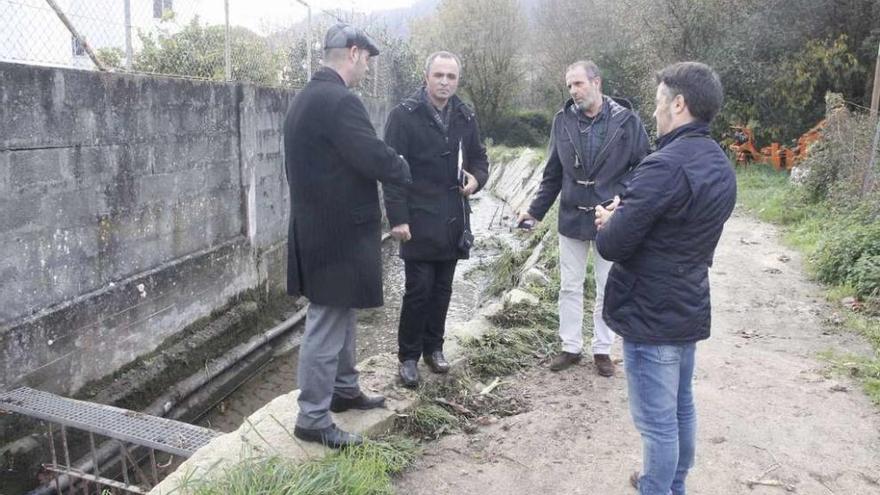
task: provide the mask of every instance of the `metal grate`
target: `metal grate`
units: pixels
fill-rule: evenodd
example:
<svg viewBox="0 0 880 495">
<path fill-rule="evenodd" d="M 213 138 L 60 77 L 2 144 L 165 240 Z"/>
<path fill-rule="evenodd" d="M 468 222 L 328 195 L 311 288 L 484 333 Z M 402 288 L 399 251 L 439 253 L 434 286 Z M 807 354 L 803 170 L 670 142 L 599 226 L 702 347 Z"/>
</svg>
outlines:
<svg viewBox="0 0 880 495">
<path fill-rule="evenodd" d="M 189 424 L 115 407 L 66 398 L 26 387 L 22 387 L 0 395 L 0 409 L 91 432 L 169 453 L 188 457 L 211 440 L 221 435 L 220 432 Z"/>
</svg>

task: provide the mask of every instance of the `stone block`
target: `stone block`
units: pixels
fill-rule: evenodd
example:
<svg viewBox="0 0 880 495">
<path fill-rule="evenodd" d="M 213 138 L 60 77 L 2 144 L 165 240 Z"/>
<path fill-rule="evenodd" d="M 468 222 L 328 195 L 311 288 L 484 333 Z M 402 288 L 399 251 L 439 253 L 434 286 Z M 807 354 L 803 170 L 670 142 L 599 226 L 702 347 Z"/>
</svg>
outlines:
<svg viewBox="0 0 880 495">
<path fill-rule="evenodd" d="M 66 180 L 62 165 L 67 163 L 67 150 L 63 148 L 51 148 L 47 149 L 40 149 L 24 150 L 11 152 L 9 159 L 9 180 L 13 189 L 20 189 L 37 183 L 54 182 L 62 182 Z"/>
<path fill-rule="evenodd" d="M 25 228 L 35 229 L 40 227 L 41 219 L 40 212 L 41 196 L 33 193 L 27 193 L 18 195 L 6 195 L 0 196 L 0 230 L 0 234 L 8 233 Z"/>
</svg>

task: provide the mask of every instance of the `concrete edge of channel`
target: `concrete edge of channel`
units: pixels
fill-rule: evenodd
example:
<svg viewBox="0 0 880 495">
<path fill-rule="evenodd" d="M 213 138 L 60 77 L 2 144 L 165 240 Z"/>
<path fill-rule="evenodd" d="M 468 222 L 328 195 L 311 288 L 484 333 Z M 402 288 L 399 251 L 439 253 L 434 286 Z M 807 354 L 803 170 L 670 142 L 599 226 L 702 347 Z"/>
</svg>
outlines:
<svg viewBox="0 0 880 495">
<path fill-rule="evenodd" d="M 246 460 L 277 456 L 297 462 L 327 455 L 331 450 L 318 444 L 303 442 L 293 437 L 293 430 L 298 412 L 297 400 L 299 393 L 298 389 L 274 399 L 247 418 L 237 430 L 220 436 L 198 451 L 149 492 L 150 495 L 167 495 L 183 493 L 188 483 L 197 480 L 208 480 L 221 477 L 227 468 Z M 342 429 L 373 436 L 386 432 L 392 427 L 396 417 L 415 405 L 418 392 L 403 387 L 397 377 L 397 357 L 390 352 L 363 360 L 359 364 L 361 388 L 368 394 L 383 394 L 386 398 L 386 408 L 333 414 L 334 420 Z M 453 367 L 462 367 L 465 361 L 460 343 L 461 339 L 480 336 L 492 326 L 487 317 L 501 310 L 501 304 L 496 302 L 485 306 L 469 321 L 450 326 L 445 352 Z M 430 380 L 432 375 L 421 363 L 423 379 Z"/>
</svg>

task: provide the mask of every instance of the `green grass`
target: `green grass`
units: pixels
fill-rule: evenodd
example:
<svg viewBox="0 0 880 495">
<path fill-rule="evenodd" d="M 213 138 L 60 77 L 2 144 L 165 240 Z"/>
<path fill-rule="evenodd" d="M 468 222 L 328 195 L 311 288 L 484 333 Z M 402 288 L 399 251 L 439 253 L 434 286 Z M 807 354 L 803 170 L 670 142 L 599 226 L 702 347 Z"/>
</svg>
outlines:
<svg viewBox="0 0 880 495">
<path fill-rule="evenodd" d="M 876 406 L 880 407 L 880 360 L 859 356 L 840 354 L 830 351 L 826 351 L 819 355 L 829 363 L 833 372 L 843 375 L 852 377 L 858 380 L 862 385 L 864 391 Z"/>
<path fill-rule="evenodd" d="M 538 325 L 530 328 L 496 329 L 489 330 L 479 338 L 463 339 L 462 344 L 468 357 L 468 367 L 478 376 L 484 378 L 507 375 L 519 370 L 532 363 L 535 358 L 542 358 L 555 351 L 558 339 L 556 328 Z"/>
<path fill-rule="evenodd" d="M 825 264 L 836 261 L 827 252 L 823 253 L 823 247 L 855 229 L 870 228 L 870 223 L 865 220 L 864 210 L 855 205 L 841 208 L 822 202 L 808 202 L 799 188 L 789 183 L 788 175 L 776 172 L 766 167 L 755 166 L 737 171 L 739 204 L 762 220 L 778 224 L 784 227 L 783 241 L 789 246 L 805 254 L 805 267 L 808 273 L 815 278 L 830 271 Z M 854 311 L 838 304 L 841 299 L 856 296 L 856 290 L 846 280 L 826 285 L 826 296 L 831 303 L 839 305 L 837 311 L 844 316 L 844 327 L 865 337 L 875 351 L 872 358 L 827 354 L 822 356 L 832 364 L 832 370 L 845 373 L 860 380 L 870 398 L 880 407 L 880 319 L 875 311 Z M 871 309 L 870 303 L 864 308 Z"/>
<path fill-rule="evenodd" d="M 277 457 L 248 460 L 228 469 L 221 478 L 209 481 L 189 480 L 181 488 L 181 493 L 189 495 L 374 495 L 393 494 L 392 476 L 399 474 L 412 463 L 417 451 L 416 444 L 411 440 L 398 437 L 392 437 L 382 441 L 369 441 L 361 446 L 345 449 L 330 455 L 300 463 L 296 463 Z"/>
<path fill-rule="evenodd" d="M 404 434 L 423 439 L 435 439 L 446 433 L 456 430 L 461 424 L 460 418 L 440 405 L 433 403 L 433 398 L 422 396 L 416 405 L 405 413 L 398 416 L 395 423 L 395 428 Z"/>
<path fill-rule="evenodd" d="M 518 283 L 521 273 L 521 269 L 523 264 L 527 258 L 529 252 L 523 251 L 516 251 L 505 245 L 501 254 L 497 260 L 489 266 L 491 275 L 490 281 L 486 289 L 487 293 L 491 296 L 496 296 L 513 287 Z"/>
</svg>

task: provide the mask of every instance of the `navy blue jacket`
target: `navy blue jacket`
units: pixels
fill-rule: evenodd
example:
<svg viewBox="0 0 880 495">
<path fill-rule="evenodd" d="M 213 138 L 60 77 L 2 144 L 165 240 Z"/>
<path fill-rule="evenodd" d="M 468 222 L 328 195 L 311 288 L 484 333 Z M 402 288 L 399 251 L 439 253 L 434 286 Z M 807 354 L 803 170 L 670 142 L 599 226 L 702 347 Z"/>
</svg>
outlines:
<svg viewBox="0 0 880 495">
<path fill-rule="evenodd" d="M 578 144 L 578 117 L 572 110 L 573 100 L 569 99 L 553 120 L 547 161 L 539 189 L 528 210 L 529 214 L 541 221 L 556 199 L 561 194 L 558 221 L 558 232 L 567 237 L 582 240 L 593 240 L 596 236 L 593 207 L 623 192 L 623 179 L 630 170 L 637 166 L 649 151 L 649 143 L 645 129 L 637 115 L 608 97 L 603 95 L 605 108 L 609 113 L 605 138 L 593 164 L 584 156 Z"/>
<path fill-rule="evenodd" d="M 661 138 L 656 152 L 646 157 L 633 173 L 621 198 L 620 205 L 597 238 L 597 250 L 605 258 L 614 262 L 606 284 L 603 316 L 610 328 L 626 340 L 637 343 L 666 344 L 688 343 L 708 338 L 710 334 L 710 294 L 708 273 L 724 224 L 735 206 L 736 186 L 735 175 L 727 156 L 709 135 L 708 124 L 692 123 L 676 129 Z"/>
</svg>

